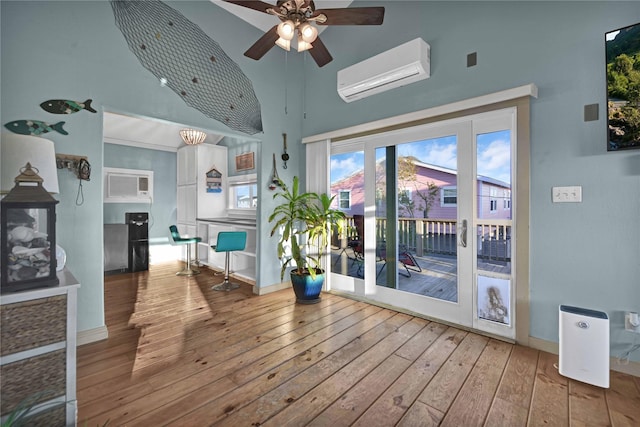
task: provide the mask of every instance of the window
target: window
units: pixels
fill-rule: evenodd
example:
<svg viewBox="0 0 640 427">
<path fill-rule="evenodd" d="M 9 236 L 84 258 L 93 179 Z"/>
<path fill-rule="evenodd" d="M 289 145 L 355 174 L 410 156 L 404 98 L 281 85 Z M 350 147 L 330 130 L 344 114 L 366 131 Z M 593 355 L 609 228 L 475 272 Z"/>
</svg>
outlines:
<svg viewBox="0 0 640 427">
<path fill-rule="evenodd" d="M 496 212 L 498 203 L 497 198 L 497 190 L 495 187 L 491 187 L 490 190 L 490 212 Z"/>
<path fill-rule="evenodd" d="M 258 202 L 257 179 L 256 174 L 231 177 L 229 177 L 229 200 L 228 207 L 230 210 L 255 211 Z"/>
<path fill-rule="evenodd" d="M 506 210 L 510 210 L 511 208 L 511 197 L 510 190 L 504 190 L 504 196 L 503 209 Z"/>
<path fill-rule="evenodd" d="M 400 189 L 398 195 L 400 200 L 412 201 L 412 190 L 410 189 Z"/>
<path fill-rule="evenodd" d="M 338 203 L 339 209 L 344 210 L 349 210 L 351 207 L 351 191 L 349 190 L 339 190 L 338 193 Z"/>
<path fill-rule="evenodd" d="M 450 207 L 457 206 L 457 187 L 444 187 L 441 191 L 441 207 Z"/>
</svg>

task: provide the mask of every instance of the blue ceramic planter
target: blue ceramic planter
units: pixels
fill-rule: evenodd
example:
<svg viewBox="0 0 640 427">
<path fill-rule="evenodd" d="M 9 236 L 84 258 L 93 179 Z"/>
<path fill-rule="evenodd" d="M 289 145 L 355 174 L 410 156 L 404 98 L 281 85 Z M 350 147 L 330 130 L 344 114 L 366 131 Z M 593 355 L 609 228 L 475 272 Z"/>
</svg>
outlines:
<svg viewBox="0 0 640 427">
<path fill-rule="evenodd" d="M 315 280 L 311 278 L 311 276 L 307 274 L 301 275 L 290 273 L 291 280 L 296 298 L 296 302 L 302 304 L 314 304 L 320 302 L 320 295 L 323 285 L 325 276 L 324 273 L 320 273 L 316 274 Z"/>
</svg>

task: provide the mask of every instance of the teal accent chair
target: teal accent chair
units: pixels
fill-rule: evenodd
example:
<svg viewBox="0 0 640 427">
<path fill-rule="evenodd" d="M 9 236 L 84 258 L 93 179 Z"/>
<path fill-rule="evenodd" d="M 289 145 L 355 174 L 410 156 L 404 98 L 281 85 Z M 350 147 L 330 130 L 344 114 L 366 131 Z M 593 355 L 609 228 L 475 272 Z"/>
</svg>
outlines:
<svg viewBox="0 0 640 427">
<path fill-rule="evenodd" d="M 199 237 L 181 237 L 176 226 L 172 225 L 169 227 L 174 244 L 179 245 L 186 245 L 187 249 L 187 261 L 186 265 L 184 269 L 176 273 L 176 275 L 181 276 L 191 276 L 196 275 L 200 273 L 200 271 L 192 267 L 191 256 L 191 245 L 199 243 L 202 239 Z M 196 249 L 197 252 L 197 246 Z"/>
<path fill-rule="evenodd" d="M 216 245 L 210 247 L 217 252 L 225 252 L 225 262 L 224 281 L 220 284 L 213 286 L 212 289 L 218 291 L 228 291 L 239 288 L 239 284 L 229 282 L 229 264 L 230 252 L 245 250 L 247 233 L 244 231 L 230 231 L 228 232 L 220 232 L 218 233 Z"/>
</svg>

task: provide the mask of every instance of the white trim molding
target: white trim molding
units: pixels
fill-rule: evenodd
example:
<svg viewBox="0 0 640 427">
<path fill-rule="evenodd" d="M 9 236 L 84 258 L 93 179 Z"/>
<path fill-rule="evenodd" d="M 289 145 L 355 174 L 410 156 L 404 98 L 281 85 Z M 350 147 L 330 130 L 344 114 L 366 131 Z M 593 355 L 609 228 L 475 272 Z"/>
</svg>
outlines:
<svg viewBox="0 0 640 427">
<path fill-rule="evenodd" d="M 320 134 L 308 136 L 301 139 L 303 144 L 327 140 L 332 140 L 338 138 L 344 138 L 355 134 L 364 133 L 375 133 L 376 130 L 396 126 L 403 123 L 408 123 L 427 119 L 438 116 L 511 100 L 528 96 L 538 98 L 538 88 L 534 83 L 525 85 L 468 99 L 400 115 L 361 124 Z"/>
<path fill-rule="evenodd" d="M 99 341 L 104 340 L 108 338 L 108 330 L 106 326 L 102 326 L 97 328 L 87 330 L 79 331 L 77 334 L 77 346 L 79 346 Z"/>
</svg>

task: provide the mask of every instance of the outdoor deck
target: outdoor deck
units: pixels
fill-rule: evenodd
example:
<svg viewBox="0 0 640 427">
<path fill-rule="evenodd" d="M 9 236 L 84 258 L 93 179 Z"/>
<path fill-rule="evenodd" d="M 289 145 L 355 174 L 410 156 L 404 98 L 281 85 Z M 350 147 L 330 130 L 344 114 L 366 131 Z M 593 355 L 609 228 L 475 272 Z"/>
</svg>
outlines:
<svg viewBox="0 0 640 427">
<path fill-rule="evenodd" d="M 397 289 L 408 292 L 449 301 L 456 302 L 458 297 L 457 290 L 457 260 L 455 256 L 449 255 L 428 255 L 418 256 L 412 252 L 413 257 L 417 261 L 421 271 L 407 270 L 398 262 L 398 278 Z M 362 260 L 357 258 L 353 252 L 348 248 L 344 251 L 333 248 L 332 253 L 332 269 L 333 273 L 345 274 L 351 277 L 363 278 L 364 269 L 362 265 Z M 480 261 L 477 267 L 481 270 L 508 274 L 508 266 L 506 262 L 488 261 Z M 377 276 L 376 283 L 381 286 L 386 286 L 386 267 L 384 261 L 378 261 L 376 266 Z"/>
</svg>

